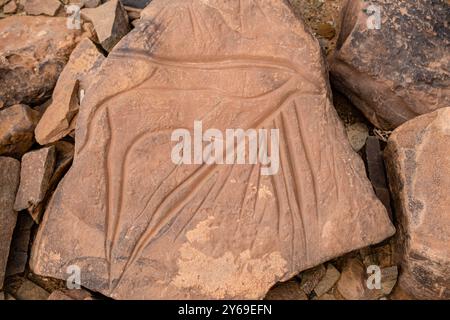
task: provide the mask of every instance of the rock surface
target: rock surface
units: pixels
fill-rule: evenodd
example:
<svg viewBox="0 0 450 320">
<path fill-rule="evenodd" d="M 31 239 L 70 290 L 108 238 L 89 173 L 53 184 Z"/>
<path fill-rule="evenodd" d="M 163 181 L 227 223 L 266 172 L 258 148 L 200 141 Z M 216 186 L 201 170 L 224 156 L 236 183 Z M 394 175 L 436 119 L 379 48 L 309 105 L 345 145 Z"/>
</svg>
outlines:
<svg viewBox="0 0 450 320">
<path fill-rule="evenodd" d="M 450 108 L 444 108 L 409 121 L 394 131 L 389 140 L 385 153 L 388 171 L 389 183 L 395 202 L 399 233 L 397 237 L 397 258 L 401 264 L 401 270 L 399 284 L 405 291 L 417 298 L 426 299 L 450 299 L 450 253 L 449 249 L 450 237 L 450 200 L 449 196 L 450 184 Z"/>
<path fill-rule="evenodd" d="M 17 218 L 17 214 L 13 209 L 14 201 L 20 178 L 20 162 L 16 159 L 4 157 L 0 157 L 0 235 L 0 289 L 2 288 L 10 249 L 10 245 Z"/>
<path fill-rule="evenodd" d="M 13 16 L 0 20 L 0 107 L 22 103 L 33 105 L 41 103 L 48 99 L 54 87 L 59 75 L 67 61 L 71 52 L 76 44 L 81 31 L 66 29 L 66 18 L 61 18 L 21 16 Z"/>
<path fill-rule="evenodd" d="M 335 54 L 331 61 L 331 79 L 336 88 L 346 94 L 376 127 L 386 130 L 390 130 L 419 115 L 444 107 L 450 107 L 450 77 L 448 72 L 449 50 L 450 41 L 448 36 L 450 29 L 448 24 L 450 5 L 448 1 L 409 0 L 405 1 L 389 0 L 376 0 L 370 1 L 348 0 L 345 8 L 340 37 Z M 380 29 L 372 23 L 377 17 L 378 8 L 380 12 Z"/>
<path fill-rule="evenodd" d="M 45 290 L 33 282 L 25 278 L 23 282 L 17 291 L 15 295 L 18 300 L 47 300 L 50 294 Z"/>
<path fill-rule="evenodd" d="M 49 146 L 51 147 L 44 148 L 34 151 L 29 152 L 22 157 L 21 170 L 20 186 L 15 200 L 14 209 L 18 211 L 26 209 L 32 210 L 34 208 L 43 200 L 48 189 L 51 177 L 54 170 L 55 160 L 55 146 Z"/>
<path fill-rule="evenodd" d="M 234 1 L 173 1 L 169 3 L 155 0 L 142 13 L 142 23 L 115 47 L 103 64 L 98 79 L 86 96 L 77 121 L 75 159 L 72 167 L 59 185 L 50 202 L 34 245 L 31 262 L 32 270 L 39 274 L 65 279 L 67 266 L 73 264 L 82 268 L 82 286 L 115 298 L 262 298 L 275 283 L 285 281 L 302 271 L 349 251 L 379 242 L 394 233 L 393 226 L 366 177 L 363 162 L 352 150 L 332 104 L 319 45 L 283 2 L 263 0 L 246 2 Z M 261 176 L 262 164 L 218 165 L 176 165 L 171 160 L 172 147 L 171 134 L 176 129 L 187 128 L 192 132 L 194 120 L 202 120 L 203 128 L 263 128 L 280 129 L 280 169 L 275 175 Z"/>
<path fill-rule="evenodd" d="M 318 283 L 315 287 L 314 289 L 314 293 L 319 297 L 320 297 L 330 290 L 340 278 L 340 274 L 338 270 L 331 264 L 327 264 L 326 272 L 324 276 Z"/>
<path fill-rule="evenodd" d="M 270 289 L 265 298 L 265 300 L 308 300 L 306 295 L 300 286 L 298 282 L 294 280 L 289 280 L 291 281 L 284 282 L 276 285 Z"/>
<path fill-rule="evenodd" d="M 40 116 L 39 112 L 25 105 L 16 105 L 0 110 L 0 155 L 10 156 L 19 158 L 30 149 L 34 141 L 34 130 L 38 122 Z"/>
<path fill-rule="evenodd" d="M 80 92 L 85 92 L 89 87 L 93 76 L 104 59 L 104 57 L 90 39 L 84 38 L 73 51 L 68 62 L 57 81 L 55 89 L 53 93 L 52 102 L 43 115 L 35 130 L 36 141 L 42 145 L 57 141 L 62 138 L 75 129 L 75 119 L 78 112 L 80 101 Z"/>
<path fill-rule="evenodd" d="M 61 2 L 57 0 L 25 0 L 24 8 L 25 12 L 29 15 L 40 15 L 55 16 L 58 12 L 62 6 Z"/>
<path fill-rule="evenodd" d="M 13 240 L 11 244 L 10 254 L 7 266 L 6 273 L 6 277 L 22 273 L 25 271 L 27 265 L 28 259 L 28 254 L 30 245 L 30 241 L 32 230 L 34 223 L 32 217 L 26 212 L 19 212 L 18 214 L 16 226 L 13 236 Z"/>
<path fill-rule="evenodd" d="M 117 0 L 111 0 L 96 8 L 92 8 L 82 9 L 81 14 L 82 18 L 93 23 L 98 39 L 101 45 L 105 50 L 110 51 L 120 40 L 124 36 L 129 32 L 130 28 L 128 22 L 128 17 L 121 3 Z"/>
</svg>

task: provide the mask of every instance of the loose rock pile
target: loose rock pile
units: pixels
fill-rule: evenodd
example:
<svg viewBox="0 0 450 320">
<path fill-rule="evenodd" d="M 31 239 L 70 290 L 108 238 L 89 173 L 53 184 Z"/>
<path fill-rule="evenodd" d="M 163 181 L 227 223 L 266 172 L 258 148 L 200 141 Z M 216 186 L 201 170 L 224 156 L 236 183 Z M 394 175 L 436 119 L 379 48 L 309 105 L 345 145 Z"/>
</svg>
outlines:
<svg viewBox="0 0 450 320">
<path fill-rule="evenodd" d="M 281 299 L 285 300 L 450 299 L 450 201 L 447 195 L 450 185 L 450 109 L 448 63 L 448 1 L 293 1 L 255 0 L 250 1 L 78 0 L 0 0 L 0 273 L 0 299 L 90 300 L 108 297 L 119 299 Z M 280 171 L 272 176 L 261 175 L 262 164 L 228 165 L 177 165 L 171 162 L 171 133 L 178 128 L 192 129 L 195 120 L 202 120 L 204 129 L 251 128 L 279 129 L 280 135 Z M 81 271 L 81 289 L 66 287 L 72 269 Z M 366 22 L 381 9 L 381 30 Z M 73 28 L 73 10 L 79 8 L 80 28 Z M 331 87 L 328 82 L 328 63 L 331 74 Z"/>
</svg>

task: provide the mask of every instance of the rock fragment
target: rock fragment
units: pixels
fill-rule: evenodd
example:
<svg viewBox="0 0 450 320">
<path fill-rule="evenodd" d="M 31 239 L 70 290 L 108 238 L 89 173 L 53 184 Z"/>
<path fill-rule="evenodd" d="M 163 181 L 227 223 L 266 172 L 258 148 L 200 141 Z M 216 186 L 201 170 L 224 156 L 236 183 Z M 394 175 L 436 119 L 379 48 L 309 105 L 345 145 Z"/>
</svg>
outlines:
<svg viewBox="0 0 450 320">
<path fill-rule="evenodd" d="M 10 276 L 23 273 L 26 268 L 28 260 L 28 255 L 30 244 L 30 240 L 33 226 L 34 222 L 31 216 L 26 212 L 19 212 L 16 225 L 13 236 L 13 240 L 11 244 L 10 254 L 7 266 L 6 272 L 6 276 Z"/>
<path fill-rule="evenodd" d="M 319 282 L 324 276 L 326 274 L 326 270 L 327 270 L 323 264 L 322 264 L 314 268 L 304 271 L 301 275 L 301 283 L 300 285 L 304 292 L 308 295 L 312 293 L 312 292 Z"/>
<path fill-rule="evenodd" d="M 6 14 L 12 14 L 16 12 L 18 8 L 18 7 L 15 1 L 13 0 L 12 0 L 5 4 L 3 8 L 3 12 Z"/>
<path fill-rule="evenodd" d="M 314 292 L 316 296 L 320 297 L 330 290 L 336 283 L 339 279 L 340 277 L 340 273 L 331 263 L 327 265 L 327 267 L 326 272 L 324 276 L 314 288 Z"/>
<path fill-rule="evenodd" d="M 44 148 L 34 151 L 29 152 L 22 157 L 21 170 L 21 176 L 19 189 L 16 198 L 14 209 L 18 211 L 26 209 L 32 210 L 34 208 L 43 200 L 49 186 L 50 179 L 54 169 L 55 161 L 55 146 L 49 146 L 51 147 Z"/>
<path fill-rule="evenodd" d="M 366 125 L 362 123 L 356 122 L 358 123 L 353 124 L 346 128 L 347 134 L 347 136 L 352 147 L 354 151 L 358 152 L 359 151 L 363 148 L 369 135 L 368 129 Z"/>
<path fill-rule="evenodd" d="M 93 77 L 104 59 L 103 54 L 99 52 L 96 46 L 89 39 L 84 38 L 73 51 L 68 62 L 57 81 L 50 106 L 46 109 L 35 130 L 36 139 L 39 144 L 44 145 L 58 140 L 64 137 L 74 129 L 76 116 L 80 105 L 80 92 L 85 91 L 89 88 Z"/>
<path fill-rule="evenodd" d="M 47 300 L 50 294 L 47 291 L 28 279 L 24 279 L 24 280 L 21 285 L 17 291 L 15 295 L 18 301 L 19 300 Z"/>
<path fill-rule="evenodd" d="M 0 110 L 0 155 L 9 156 L 19 158 L 30 149 L 34 141 L 34 130 L 38 122 L 40 116 L 39 112 L 25 105 L 16 105 Z"/>
<path fill-rule="evenodd" d="M 449 249 L 450 237 L 450 199 L 448 191 L 450 187 L 450 108 L 443 108 L 436 111 L 416 118 L 407 122 L 395 130 L 390 137 L 385 152 L 390 189 L 394 199 L 399 232 L 395 240 L 395 259 L 400 265 L 399 285 L 409 294 L 421 299 L 450 299 L 450 253 Z"/>
<path fill-rule="evenodd" d="M 344 9 L 341 31 L 336 50 L 330 62 L 331 81 L 336 88 L 347 95 L 350 99 L 376 127 L 385 130 L 391 130 L 410 119 L 437 109 L 450 106 L 450 76 L 448 72 L 448 63 L 450 56 L 448 48 L 450 44 L 448 17 L 450 6 L 449 1 L 408 0 L 404 1 L 390 0 L 375 0 L 371 1 L 347 0 Z"/>
<path fill-rule="evenodd" d="M 120 40 L 124 36 L 130 31 L 128 20 L 128 17 L 121 3 L 117 0 L 111 0 L 96 8 L 90 8 L 82 9 L 81 14 L 82 18 L 93 23 L 98 39 L 101 45 L 105 50 L 110 51 Z"/>
<path fill-rule="evenodd" d="M 0 289 L 2 288 L 10 249 L 10 245 L 15 226 L 16 225 L 17 215 L 13 208 L 16 192 L 19 184 L 20 172 L 20 162 L 16 159 L 5 157 L 0 157 L 0 235 Z"/>
<path fill-rule="evenodd" d="M 295 280 L 291 280 L 286 282 L 280 283 L 271 288 L 267 294 L 264 300 L 308 300 L 306 295 L 300 286 L 300 284 Z"/>
<path fill-rule="evenodd" d="M 35 105 L 45 102 L 49 97 L 61 72 L 78 40 L 81 33 L 77 30 L 71 30 L 66 27 L 67 18 L 36 16 L 38 17 L 22 16 L 12 16 L 0 20 L 0 106 L 6 107 L 16 104 L 23 103 L 29 105 Z"/>
</svg>

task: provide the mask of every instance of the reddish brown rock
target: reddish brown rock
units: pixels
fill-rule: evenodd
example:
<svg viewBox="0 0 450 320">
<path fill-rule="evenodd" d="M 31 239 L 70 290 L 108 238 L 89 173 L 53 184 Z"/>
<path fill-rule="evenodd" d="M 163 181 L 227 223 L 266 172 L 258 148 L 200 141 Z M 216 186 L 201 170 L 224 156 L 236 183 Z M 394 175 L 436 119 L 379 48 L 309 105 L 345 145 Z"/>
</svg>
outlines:
<svg viewBox="0 0 450 320">
<path fill-rule="evenodd" d="M 304 292 L 308 295 L 312 293 L 312 292 L 319 282 L 325 275 L 327 270 L 323 264 L 320 265 L 314 268 L 304 271 L 301 275 L 301 283 L 300 285 Z"/>
<path fill-rule="evenodd" d="M 362 159 L 351 150 L 343 127 L 330 101 L 331 96 L 319 45 L 284 3 L 271 1 L 159 1 L 155 0 L 143 11 L 140 25 L 119 43 L 104 62 L 94 85 L 87 93 L 78 117 L 74 163 L 56 190 L 46 212 L 33 248 L 31 267 L 38 274 L 65 279 L 67 265 L 78 265 L 82 271 L 82 286 L 118 299 L 129 298 L 262 298 L 275 283 L 286 281 L 302 271 L 342 254 L 383 240 L 394 232 L 383 205 L 378 201 L 366 176 Z M 272 175 L 261 175 L 262 164 L 174 164 L 170 157 L 176 143 L 171 141 L 172 131 L 186 127 L 192 135 L 194 120 L 202 120 L 203 128 L 280 129 L 280 169 Z"/>
<path fill-rule="evenodd" d="M 450 238 L 450 200 L 449 196 L 450 184 L 450 108 L 444 108 L 409 121 L 394 131 L 389 140 L 385 153 L 388 169 L 389 183 L 395 202 L 399 233 L 396 239 L 396 258 L 402 265 L 398 284 L 409 294 L 422 299 L 450 299 L 450 252 L 449 248 Z"/>
<path fill-rule="evenodd" d="M 127 14 L 119 0 L 111 0 L 96 8 L 92 8 L 82 9 L 81 14 L 82 18 L 93 23 L 99 42 L 105 50 L 110 51 L 120 40 L 124 36 L 130 31 Z"/>
<path fill-rule="evenodd" d="M 32 230 L 34 223 L 32 217 L 26 212 L 19 212 L 17 219 L 16 227 L 14 231 L 13 238 L 11 245 L 10 253 L 6 271 L 6 277 L 22 273 L 24 272 L 28 261 L 28 257 L 29 247 Z"/>
<path fill-rule="evenodd" d="M 302 289 L 299 283 L 295 280 L 291 280 L 286 282 L 280 283 L 271 288 L 267 294 L 264 300 L 308 300 L 307 296 Z"/>
<path fill-rule="evenodd" d="M 15 294 L 17 300 L 47 300 L 50 294 L 47 291 L 28 279 L 24 279 L 21 285 Z"/>
<path fill-rule="evenodd" d="M 12 14 L 16 12 L 18 8 L 18 7 L 15 1 L 13 0 L 12 0 L 5 4 L 3 8 L 3 12 L 6 14 Z"/>
<path fill-rule="evenodd" d="M 39 104 L 48 99 L 59 75 L 68 59 L 71 52 L 75 46 L 80 32 L 76 30 L 71 30 L 66 27 L 67 18 L 60 18 L 20 16 L 13 16 L 0 20 L 0 107 L 21 103 L 30 104 Z"/>
<path fill-rule="evenodd" d="M 26 209 L 33 210 L 44 198 L 49 186 L 50 179 L 54 170 L 55 160 L 55 149 L 54 145 L 49 147 L 27 153 L 22 157 L 21 170 L 20 186 L 15 200 L 14 209 L 18 211 Z"/>
<path fill-rule="evenodd" d="M 444 107 L 450 107 L 450 77 L 448 73 L 449 49 L 450 41 L 448 35 L 450 31 L 448 16 L 450 5 L 448 1 L 409 0 L 405 1 L 389 0 L 364 1 L 360 0 L 348 0 L 344 10 L 341 32 L 335 53 L 331 63 L 331 80 L 338 89 L 347 95 L 375 126 L 388 131 L 419 115 Z M 374 23 L 379 15 L 381 24 Z"/>
<path fill-rule="evenodd" d="M 39 112 L 25 105 L 15 105 L 10 107 L 0 110 L 0 155 L 11 156 L 19 158 L 26 152 L 29 150 L 34 142 L 34 130 L 38 122 L 40 116 Z"/>
<path fill-rule="evenodd" d="M 12 158 L 0 157 L 0 235 L 0 289 L 2 288 L 10 249 L 10 245 L 15 226 L 16 225 L 17 215 L 13 208 L 16 192 L 19 184 L 20 172 L 20 162 Z"/>
<path fill-rule="evenodd" d="M 58 12 L 59 10 L 62 6 L 61 2 L 57 0 L 25 0 L 24 8 L 25 12 L 29 15 L 40 15 L 55 16 Z"/>
<path fill-rule="evenodd" d="M 317 297 L 320 297 L 330 290 L 340 278 L 340 274 L 338 270 L 331 264 L 328 264 L 327 267 L 326 272 L 324 276 L 318 283 L 315 287 L 314 289 L 314 293 L 315 293 Z"/>
<path fill-rule="evenodd" d="M 103 54 L 99 52 L 96 46 L 89 39 L 85 38 L 77 46 L 71 54 L 69 61 L 60 75 L 53 93 L 52 102 L 43 115 L 35 130 L 36 140 L 42 145 L 57 141 L 68 134 L 74 129 L 76 116 L 78 112 L 80 101 L 80 92 L 83 93 L 89 88 L 93 77 L 104 59 Z"/>
</svg>

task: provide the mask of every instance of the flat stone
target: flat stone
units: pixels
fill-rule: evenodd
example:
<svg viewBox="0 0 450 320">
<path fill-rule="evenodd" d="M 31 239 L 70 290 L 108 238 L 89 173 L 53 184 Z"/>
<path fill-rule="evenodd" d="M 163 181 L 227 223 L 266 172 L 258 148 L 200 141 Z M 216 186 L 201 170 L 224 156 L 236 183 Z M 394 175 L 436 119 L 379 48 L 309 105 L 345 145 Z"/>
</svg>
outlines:
<svg viewBox="0 0 450 320">
<path fill-rule="evenodd" d="M 339 279 L 340 277 L 340 273 L 332 264 L 328 264 L 327 267 L 326 272 L 324 276 L 315 287 L 314 289 L 314 293 L 315 293 L 317 297 L 320 297 L 329 291 L 336 283 Z"/>
<path fill-rule="evenodd" d="M 18 8 L 18 7 L 15 1 L 13 0 L 11 1 L 9 1 L 3 8 L 3 12 L 6 14 L 12 14 L 16 12 Z"/>
<path fill-rule="evenodd" d="M 24 273 L 27 265 L 28 259 L 28 254 L 31 235 L 34 222 L 32 218 L 28 213 L 24 212 L 19 212 L 17 219 L 16 227 L 14 231 L 13 238 L 11 245 L 10 253 L 8 262 L 6 270 L 6 276 L 10 276 L 19 274 Z"/>
<path fill-rule="evenodd" d="M 395 233 L 385 209 L 376 197 L 366 176 L 363 161 L 350 147 L 342 124 L 333 108 L 320 47 L 284 2 L 263 0 L 257 2 L 231 1 L 154 1 L 143 10 L 140 25 L 113 49 L 104 62 L 92 88 L 86 92 L 77 122 L 74 162 L 50 200 L 33 247 L 30 265 L 35 273 L 65 280 L 67 264 L 79 265 L 82 273 L 82 286 L 117 299 L 187 298 L 192 299 L 214 298 L 255 299 L 264 297 L 271 287 L 325 261 L 362 247 L 381 241 Z M 262 175 L 262 163 L 233 165 L 181 164 L 172 162 L 171 155 L 176 143 L 170 140 L 174 130 L 185 128 L 192 134 L 194 120 L 202 120 L 203 128 L 279 129 L 281 167 L 271 175 Z"/>
<path fill-rule="evenodd" d="M 14 200 L 19 183 L 20 175 L 20 162 L 16 159 L 4 157 L 0 157 L 0 238 L 0 289 L 2 288 L 10 249 L 10 245 L 15 226 L 16 224 L 17 214 L 13 209 Z"/>
<path fill-rule="evenodd" d="M 14 209 L 18 211 L 36 207 L 44 198 L 49 186 L 50 179 L 54 169 L 55 161 L 55 149 L 54 145 L 49 147 L 30 152 L 22 156 L 20 186 L 16 198 Z"/>
<path fill-rule="evenodd" d="M 93 23 L 98 39 L 101 45 L 105 50 L 110 51 L 120 40 L 124 36 L 130 31 L 128 20 L 128 17 L 121 3 L 117 0 L 111 0 L 96 8 L 81 9 L 81 15 L 83 19 Z"/>
<path fill-rule="evenodd" d="M 25 278 L 19 289 L 17 290 L 16 295 L 17 300 L 47 300 L 50 294 L 45 290 L 31 281 Z"/>
<path fill-rule="evenodd" d="M 74 146 L 72 143 L 65 141 L 58 141 L 53 144 L 56 152 L 55 168 L 50 180 L 48 184 L 48 189 L 44 198 L 40 203 L 29 211 L 33 219 L 36 223 L 40 223 L 42 215 L 48 202 L 50 199 L 57 185 L 70 167 L 72 163 L 74 154 Z"/>
<path fill-rule="evenodd" d="M 369 135 L 368 129 L 366 125 L 358 122 L 351 125 L 346 128 L 347 134 L 347 136 L 352 147 L 354 151 L 358 152 L 359 151 L 363 148 Z"/>
<path fill-rule="evenodd" d="M 394 266 L 390 267 L 381 269 L 381 289 L 384 295 L 389 295 L 392 291 L 397 282 L 398 276 L 398 270 L 397 266 Z"/>
<path fill-rule="evenodd" d="M 389 0 L 375 0 L 371 1 L 349 0 L 344 10 L 341 31 L 336 50 L 330 62 L 331 81 L 336 88 L 347 95 L 350 99 L 377 128 L 391 130 L 408 120 L 440 108 L 450 106 L 450 78 L 448 74 L 448 63 L 450 56 L 448 48 L 450 44 L 448 17 L 450 6 L 448 1 L 409 0 L 405 1 Z M 371 23 L 377 20 L 377 15 L 381 24 Z"/>
<path fill-rule="evenodd" d="M 80 91 L 86 91 L 89 87 L 92 79 L 104 59 L 103 54 L 99 52 L 97 48 L 91 40 L 84 38 L 77 46 L 72 53 L 67 64 L 61 74 L 57 82 L 53 93 L 52 102 L 43 115 L 35 130 L 36 141 L 42 145 L 57 141 L 62 138 L 75 129 L 75 121 L 78 111 L 80 103 Z"/>
<path fill-rule="evenodd" d="M 264 300 L 308 300 L 307 296 L 302 289 L 299 283 L 295 280 L 291 280 L 286 282 L 280 283 L 271 288 L 267 294 Z"/>
<path fill-rule="evenodd" d="M 304 271 L 301 275 L 301 287 L 306 294 L 310 295 L 319 282 L 324 276 L 327 270 L 323 264 L 320 265 L 314 268 Z"/>
<path fill-rule="evenodd" d="M 58 0 L 26 0 L 24 5 L 24 9 L 27 14 L 30 15 L 40 15 L 55 16 L 58 12 L 62 5 Z"/>
<path fill-rule="evenodd" d="M 49 98 L 58 78 L 72 51 L 80 35 L 80 31 L 67 29 L 66 24 L 68 20 L 64 17 L 57 18 L 40 16 L 36 17 L 24 16 L 12 16 L 0 20 L 0 106 L 5 107 L 20 103 L 36 105 L 45 102 Z"/>
<path fill-rule="evenodd" d="M 450 185 L 450 108 L 443 108 L 436 111 L 416 118 L 407 122 L 395 130 L 390 137 L 385 152 L 390 188 L 395 202 L 397 221 L 400 232 L 396 238 L 395 253 L 395 259 L 400 265 L 401 272 L 399 279 L 399 284 L 408 294 L 420 299 L 450 299 L 450 252 L 449 248 L 450 238 L 450 199 L 449 195 Z"/>
<path fill-rule="evenodd" d="M 25 105 L 15 105 L 10 107 L 0 110 L 0 155 L 9 156 L 20 158 L 23 154 L 29 150 L 34 142 L 34 130 L 38 122 L 40 116 L 39 112 Z"/>
</svg>

